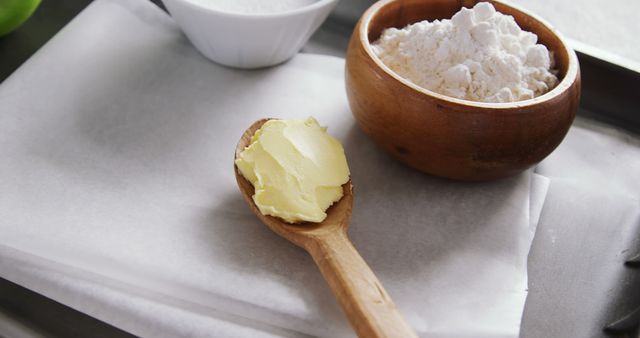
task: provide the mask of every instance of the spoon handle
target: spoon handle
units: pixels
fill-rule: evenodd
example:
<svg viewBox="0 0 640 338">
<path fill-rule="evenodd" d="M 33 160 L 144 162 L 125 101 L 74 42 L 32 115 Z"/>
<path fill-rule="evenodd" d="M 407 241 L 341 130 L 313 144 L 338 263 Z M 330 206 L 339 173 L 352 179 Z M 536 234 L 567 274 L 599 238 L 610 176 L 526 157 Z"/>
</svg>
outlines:
<svg viewBox="0 0 640 338">
<path fill-rule="evenodd" d="M 345 231 L 331 231 L 330 233 L 315 238 L 307 243 L 306 248 L 313 258 L 328 283 L 355 331 L 359 337 L 418 337 L 402 317 L 392 300 L 370 268 L 360 255 L 347 236 Z"/>
</svg>

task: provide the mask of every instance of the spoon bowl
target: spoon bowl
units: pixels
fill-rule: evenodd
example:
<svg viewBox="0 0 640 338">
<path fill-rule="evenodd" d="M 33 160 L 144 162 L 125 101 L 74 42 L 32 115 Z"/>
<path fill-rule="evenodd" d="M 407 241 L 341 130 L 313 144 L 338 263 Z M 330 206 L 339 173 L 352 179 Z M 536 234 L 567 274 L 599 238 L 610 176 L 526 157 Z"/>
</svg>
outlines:
<svg viewBox="0 0 640 338">
<path fill-rule="evenodd" d="M 286 223 L 282 219 L 267 215 L 263 215 L 256 206 L 252 198 L 255 192 L 253 185 L 240 173 L 238 168 L 234 165 L 235 176 L 240 190 L 244 199 L 249 205 L 251 209 L 258 218 L 273 231 L 297 245 L 301 247 L 305 248 L 311 238 L 319 238 L 333 232 L 339 231 L 346 232 L 350 221 L 353 202 L 353 194 L 351 180 L 343 185 L 343 197 L 337 202 L 332 205 L 327 211 L 327 216 L 323 222 L 319 223 L 308 222 L 295 224 Z M 255 122 L 245 131 L 237 145 L 235 153 L 235 159 L 251 143 L 251 139 L 255 132 L 263 126 L 269 119 L 262 119 Z"/>
<path fill-rule="evenodd" d="M 235 176 L 242 196 L 256 216 L 273 231 L 293 243 L 305 249 L 313 258 L 337 299 L 359 337 L 417 337 L 411 328 L 403 319 L 392 300 L 374 274 L 347 237 L 347 230 L 351 217 L 353 201 L 353 190 L 351 179 L 343 185 L 343 197 L 326 211 L 327 216 L 321 223 L 307 223 L 289 224 L 279 218 L 262 214 L 252 199 L 255 191 L 253 185 L 240 173 L 238 168 L 234 165 Z M 235 158 L 251 143 L 251 137 L 270 119 L 262 119 L 253 123 L 243 134 L 236 147 Z"/>
</svg>

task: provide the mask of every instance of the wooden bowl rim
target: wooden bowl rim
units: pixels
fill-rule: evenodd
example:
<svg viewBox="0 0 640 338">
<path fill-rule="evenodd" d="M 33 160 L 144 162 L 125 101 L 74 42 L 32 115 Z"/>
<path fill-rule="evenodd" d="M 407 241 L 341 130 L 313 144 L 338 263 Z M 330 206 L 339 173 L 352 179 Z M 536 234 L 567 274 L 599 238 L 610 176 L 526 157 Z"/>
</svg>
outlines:
<svg viewBox="0 0 640 338">
<path fill-rule="evenodd" d="M 563 48 L 563 52 L 567 54 L 569 60 L 566 73 L 558 85 L 548 92 L 540 96 L 531 99 L 519 101 L 502 103 L 484 102 L 459 99 L 435 92 L 419 86 L 404 78 L 385 65 L 382 61 L 373 51 L 368 37 L 370 20 L 383 8 L 393 2 L 403 0 L 380 0 L 366 10 L 361 19 L 358 32 L 360 42 L 368 57 L 381 69 L 388 75 L 402 84 L 420 93 L 448 102 L 474 108 L 490 108 L 497 109 L 520 108 L 534 106 L 554 99 L 566 92 L 577 81 L 579 66 L 577 57 L 573 49 L 569 48 L 566 42 L 555 28 L 543 19 L 518 6 L 497 0 L 480 0 L 475 2 L 485 2 L 496 3 L 509 8 L 531 18 L 549 30 L 554 37 L 559 40 Z M 464 7 L 462 1 L 460 7 Z"/>
</svg>

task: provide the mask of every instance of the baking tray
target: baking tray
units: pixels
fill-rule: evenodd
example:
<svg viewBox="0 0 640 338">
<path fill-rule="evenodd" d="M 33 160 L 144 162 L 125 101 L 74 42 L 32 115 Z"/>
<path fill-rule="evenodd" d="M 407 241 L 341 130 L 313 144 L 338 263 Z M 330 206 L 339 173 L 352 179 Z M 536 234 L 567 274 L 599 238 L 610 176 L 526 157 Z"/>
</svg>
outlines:
<svg viewBox="0 0 640 338">
<path fill-rule="evenodd" d="M 534 241 L 529 261 L 530 289 L 522 324 L 521 337 L 638 337 L 640 318 L 640 224 L 623 235 L 629 241 L 611 244 L 604 235 L 604 229 L 598 227 L 574 229 L 567 229 L 565 224 L 558 224 L 555 232 L 580 231 L 587 235 L 582 240 L 593 244 L 588 249 L 597 259 L 598 266 L 593 266 L 593 261 L 576 260 L 572 254 L 583 249 L 580 243 L 569 240 L 559 242 L 545 233 L 539 232 Z M 579 116 L 613 125 L 636 134 L 640 134 L 640 116 L 635 101 L 640 93 L 640 75 L 636 65 L 609 58 L 607 54 L 594 48 L 582 48 L 576 45 L 581 66 L 583 90 Z M 124 337 L 127 333 L 0 278 L 0 326 L 12 326 L 27 336 L 50 335 L 57 336 L 97 336 Z M 73 0 L 62 2 L 44 2 L 32 20 L 17 34 L 0 39 L 0 82 L 5 78 L 91 1 L 85 0 Z M 364 9 L 362 3 L 343 2 L 302 50 L 306 52 L 343 56 L 358 13 Z M 589 279 L 594 283 L 576 285 L 574 281 Z M 599 297 L 590 297 L 596 294 L 607 294 L 606 301 L 602 302 Z M 561 278 L 551 273 L 554 269 L 563 271 Z M 589 309 L 580 313 L 566 309 Z M 553 268 L 548 265 L 549 261 L 555 261 Z M 567 286 L 571 286 L 571 292 L 566 292 Z M 620 260 L 621 252 L 626 259 Z"/>
</svg>

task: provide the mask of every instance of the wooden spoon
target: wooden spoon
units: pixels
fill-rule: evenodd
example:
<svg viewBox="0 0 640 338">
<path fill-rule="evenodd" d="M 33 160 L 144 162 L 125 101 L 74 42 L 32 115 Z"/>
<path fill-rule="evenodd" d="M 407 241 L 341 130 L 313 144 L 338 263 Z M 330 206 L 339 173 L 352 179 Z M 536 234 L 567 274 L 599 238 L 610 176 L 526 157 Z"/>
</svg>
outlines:
<svg viewBox="0 0 640 338">
<path fill-rule="evenodd" d="M 273 231 L 295 244 L 305 249 L 313 258 L 359 337 L 418 337 L 404 320 L 395 305 L 374 274 L 352 244 L 347 235 L 347 230 L 351 215 L 353 200 L 352 185 L 350 180 L 343 185 L 344 196 L 327 210 L 327 218 L 322 223 L 289 224 L 278 218 L 264 215 L 259 211 L 252 198 L 254 191 L 253 185 L 243 177 L 236 166 L 234 166 L 236 179 L 243 197 L 257 217 Z M 242 136 L 238 143 L 235 154 L 236 158 L 251 142 L 252 135 L 269 119 L 262 119 L 254 123 Z"/>
</svg>

